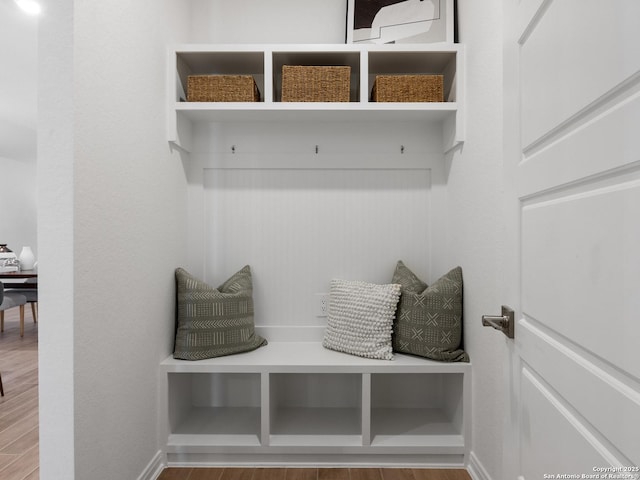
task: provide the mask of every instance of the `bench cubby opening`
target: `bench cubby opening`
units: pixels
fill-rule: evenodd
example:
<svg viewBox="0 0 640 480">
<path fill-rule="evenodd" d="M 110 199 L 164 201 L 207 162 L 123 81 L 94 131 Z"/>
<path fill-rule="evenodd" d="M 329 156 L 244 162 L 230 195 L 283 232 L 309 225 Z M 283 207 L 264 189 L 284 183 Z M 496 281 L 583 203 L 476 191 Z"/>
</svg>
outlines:
<svg viewBox="0 0 640 480">
<path fill-rule="evenodd" d="M 234 444 L 239 445 L 261 445 L 260 375 L 247 373 L 194 373 L 182 374 L 172 373 L 168 375 L 169 399 L 169 430 L 172 443 L 220 445 Z"/>
<path fill-rule="evenodd" d="M 371 409 L 371 446 L 420 445 L 436 437 L 453 441 L 461 439 L 463 432 L 462 416 L 463 388 L 463 374 L 382 373 L 384 374 L 372 374 L 371 384 L 372 388 Z"/>
<path fill-rule="evenodd" d="M 362 376 L 357 374 L 301 373 L 275 373 L 270 375 L 270 397 L 271 445 L 361 445 L 362 417 Z"/>
</svg>

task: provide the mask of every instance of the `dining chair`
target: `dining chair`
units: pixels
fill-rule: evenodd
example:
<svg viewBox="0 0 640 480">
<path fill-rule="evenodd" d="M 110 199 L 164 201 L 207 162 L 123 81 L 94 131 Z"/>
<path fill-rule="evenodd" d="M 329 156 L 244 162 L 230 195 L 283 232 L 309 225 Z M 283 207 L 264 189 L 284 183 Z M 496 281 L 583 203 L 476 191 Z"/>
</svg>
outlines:
<svg viewBox="0 0 640 480">
<path fill-rule="evenodd" d="M 18 288 L 20 289 L 10 288 L 5 290 L 5 293 L 15 293 L 26 297 L 27 301 L 31 306 L 32 316 L 34 323 L 37 323 L 37 307 L 38 299 L 37 278 L 27 278 L 24 282 L 25 285 L 35 285 L 35 288 Z"/>
<path fill-rule="evenodd" d="M 5 294 L 4 290 L 4 286 L 2 282 L 0 282 L 0 332 L 4 331 L 4 311 L 10 308 L 19 307 L 20 309 L 20 320 L 21 336 L 23 335 L 24 327 L 24 306 L 27 302 L 26 296 L 14 293 L 9 293 Z M 4 396 L 4 392 L 1 374 L 0 375 L 0 396 Z"/>
<path fill-rule="evenodd" d="M 0 332 L 4 332 L 4 311 L 10 308 L 19 307 L 20 309 L 20 335 L 24 336 L 24 307 L 27 302 L 26 296 L 15 292 L 4 291 L 4 284 L 0 281 Z"/>
</svg>

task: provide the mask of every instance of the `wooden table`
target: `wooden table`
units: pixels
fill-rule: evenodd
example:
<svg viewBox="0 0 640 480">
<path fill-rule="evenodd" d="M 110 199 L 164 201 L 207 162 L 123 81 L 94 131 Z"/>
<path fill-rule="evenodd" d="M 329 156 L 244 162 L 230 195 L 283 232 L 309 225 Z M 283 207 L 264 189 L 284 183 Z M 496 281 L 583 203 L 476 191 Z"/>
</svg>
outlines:
<svg viewBox="0 0 640 480">
<path fill-rule="evenodd" d="M 24 270 L 26 271 L 10 272 L 0 272 L 0 280 L 4 285 L 5 288 L 28 288 L 30 289 L 37 288 L 37 276 L 38 278 L 37 270 Z M 34 279 L 27 282 L 15 280 L 23 280 L 25 279 Z"/>
</svg>

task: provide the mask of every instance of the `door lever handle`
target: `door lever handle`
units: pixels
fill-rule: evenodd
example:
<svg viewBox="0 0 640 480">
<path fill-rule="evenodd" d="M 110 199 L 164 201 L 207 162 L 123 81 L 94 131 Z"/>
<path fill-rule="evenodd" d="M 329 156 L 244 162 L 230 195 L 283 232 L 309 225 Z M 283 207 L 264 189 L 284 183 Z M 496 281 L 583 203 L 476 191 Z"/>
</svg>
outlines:
<svg viewBox="0 0 640 480">
<path fill-rule="evenodd" d="M 514 310 L 507 306 L 502 305 L 502 315 L 500 316 L 482 315 L 482 326 L 489 326 L 504 333 L 509 338 L 514 338 L 514 329 L 515 317 Z"/>
<path fill-rule="evenodd" d="M 503 330 L 507 326 L 508 320 L 505 316 L 497 316 L 483 315 L 482 320 L 483 326 L 490 326 L 498 330 Z"/>
</svg>

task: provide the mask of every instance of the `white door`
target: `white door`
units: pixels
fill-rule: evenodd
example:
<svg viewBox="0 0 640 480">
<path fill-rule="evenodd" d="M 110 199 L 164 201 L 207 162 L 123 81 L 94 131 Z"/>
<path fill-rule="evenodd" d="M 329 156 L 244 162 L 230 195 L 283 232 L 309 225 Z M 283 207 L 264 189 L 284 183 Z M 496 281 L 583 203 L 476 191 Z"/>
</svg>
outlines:
<svg viewBox="0 0 640 480">
<path fill-rule="evenodd" d="M 504 106 L 508 241 L 513 248 L 506 255 L 507 294 L 504 301 L 516 309 L 515 341 L 506 340 L 509 350 L 506 377 L 509 389 L 505 411 L 504 480 L 559 478 L 640 478 L 640 330 L 640 0 L 504 0 L 505 102 Z"/>
</svg>

